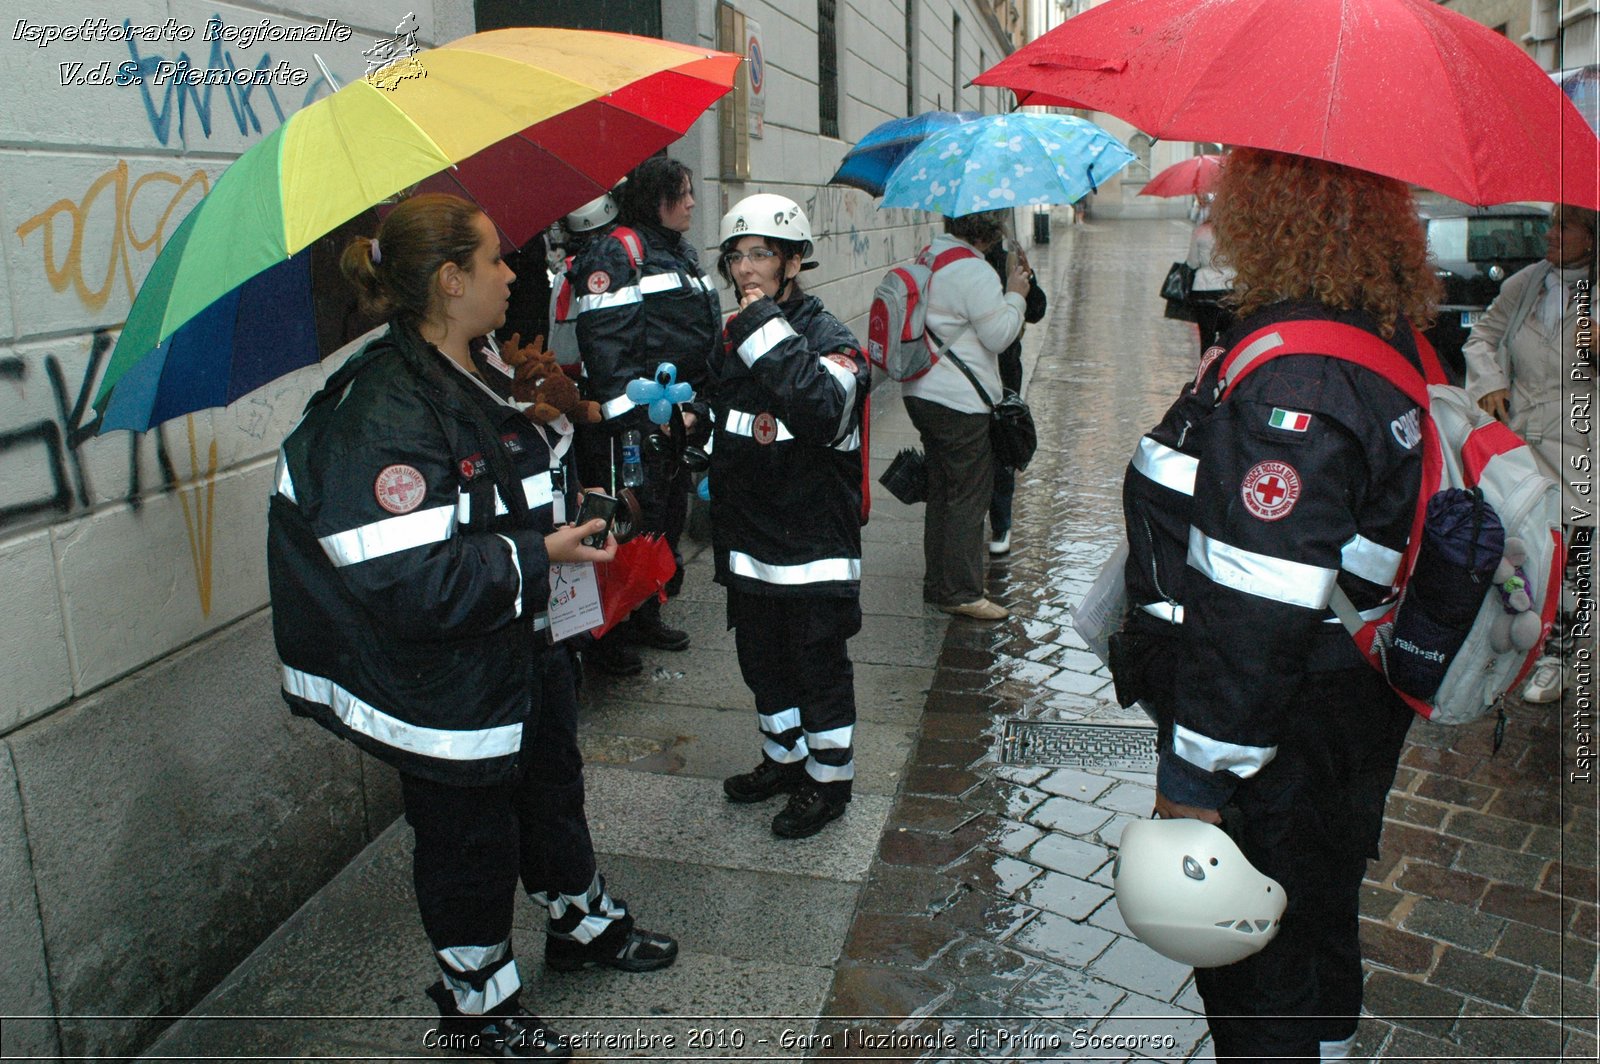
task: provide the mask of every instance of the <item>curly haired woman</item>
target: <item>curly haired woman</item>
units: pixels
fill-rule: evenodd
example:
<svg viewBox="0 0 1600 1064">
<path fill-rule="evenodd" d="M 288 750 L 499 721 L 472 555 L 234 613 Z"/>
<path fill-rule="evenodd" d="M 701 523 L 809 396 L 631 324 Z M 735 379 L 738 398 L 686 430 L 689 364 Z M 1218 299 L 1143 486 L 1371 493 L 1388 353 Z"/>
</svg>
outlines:
<svg viewBox="0 0 1600 1064">
<path fill-rule="evenodd" d="M 1178 492 L 1192 494 L 1188 528 L 1176 537 L 1182 557 L 1130 560 L 1131 625 L 1169 648 L 1150 696 L 1161 720 L 1156 815 L 1224 823 L 1253 865 L 1285 886 L 1289 904 L 1279 934 L 1263 950 L 1237 963 L 1195 972 L 1219 1059 L 1325 1060 L 1347 1055 L 1361 1010 L 1362 976 L 1357 902 L 1367 859 L 1376 856 L 1383 811 L 1412 713 L 1364 661 L 1328 607 L 1336 586 L 1362 611 L 1386 603 L 1421 488 L 1421 445 L 1409 425 L 1417 407 L 1381 375 L 1333 356 L 1364 332 L 1387 342 L 1420 371 L 1432 355 L 1419 349 L 1412 326 L 1426 324 L 1437 287 L 1410 192 L 1397 181 L 1322 161 L 1247 148 L 1236 152 L 1223 174 L 1214 209 L 1219 256 L 1237 272 L 1230 304 L 1239 321 L 1220 339 L 1223 347 L 1259 343 L 1290 320 L 1325 323 L 1309 354 L 1269 361 L 1244 378 L 1215 413 L 1194 423 L 1187 443 L 1165 434 L 1173 415 L 1144 442 L 1124 486 L 1131 528 Z M 1203 363 L 1185 397 L 1209 396 L 1222 360 L 1214 356 Z"/>
</svg>

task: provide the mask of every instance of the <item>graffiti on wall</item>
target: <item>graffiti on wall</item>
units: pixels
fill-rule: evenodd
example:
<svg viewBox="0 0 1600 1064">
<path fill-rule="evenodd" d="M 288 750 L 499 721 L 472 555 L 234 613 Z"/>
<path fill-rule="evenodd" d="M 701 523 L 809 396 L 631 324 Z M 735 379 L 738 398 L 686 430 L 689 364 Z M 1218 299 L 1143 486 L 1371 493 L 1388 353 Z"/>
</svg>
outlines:
<svg viewBox="0 0 1600 1064">
<path fill-rule="evenodd" d="M 46 280 L 56 292 L 72 288 L 87 309 L 96 312 L 106 305 L 120 276 L 130 300 L 136 288 L 133 255 L 159 248 L 167 236 L 168 227 L 178 216 L 178 208 L 202 197 L 210 189 L 206 171 L 194 168 L 186 177 L 169 171 L 153 171 L 130 181 L 128 162 L 121 160 L 96 178 L 78 201 L 62 198 L 20 224 L 15 233 L 24 245 L 36 231 L 40 234 L 39 248 Z M 134 220 L 144 196 L 154 197 L 159 211 L 150 233 L 138 233 Z M 108 197 L 102 216 L 109 210 L 110 240 L 94 240 L 93 214 L 103 195 Z M 104 248 L 104 262 L 100 260 L 90 248 Z"/>
<path fill-rule="evenodd" d="M 0 467 L 42 466 L 47 478 L 31 497 L 0 501 L 0 531 L 44 518 L 61 519 L 89 509 L 96 494 L 81 451 L 94 436 L 99 416 L 90 407 L 92 389 L 113 346 L 110 331 L 103 329 L 94 332 L 83 377 L 75 393 L 69 387 L 64 370 L 55 355 L 44 357 L 42 364 L 49 392 L 50 415 L 0 429 Z M 188 476 L 180 478 L 161 428 L 149 430 L 155 442 L 155 469 L 147 469 L 140 453 L 140 435 L 127 434 L 126 479 L 108 493 L 138 512 L 151 492 L 178 492 L 183 513 L 202 614 L 209 615 L 212 595 L 212 539 L 218 442 L 212 438 L 202 465 L 194 418 L 186 417 L 189 449 Z M 12 356 L 0 358 L 0 380 L 27 396 L 34 382 L 29 379 L 29 363 Z M 5 477 L 7 483 L 30 483 L 28 477 Z M 109 438 L 99 445 L 116 446 Z"/>
<path fill-rule="evenodd" d="M 155 77 L 162 68 L 271 71 L 275 65 L 271 51 L 264 51 L 253 65 L 240 65 L 231 49 L 224 48 L 220 40 L 214 40 L 205 64 L 195 63 L 187 52 L 181 51 L 174 58 L 160 53 L 141 54 L 135 36 L 127 38 L 130 60 L 120 67 L 122 83 L 138 85 L 151 130 L 162 145 L 168 145 L 175 131 L 179 139 L 190 135 L 189 120 L 192 114 L 204 138 L 211 138 L 214 94 L 220 92 L 239 135 L 260 134 L 264 127 L 255 105 L 263 99 L 279 125 L 287 116 L 270 79 L 228 78 L 222 85 L 185 83 L 183 79 Z M 320 74 L 309 81 L 302 99 L 290 109 L 296 111 L 332 89 Z"/>
</svg>

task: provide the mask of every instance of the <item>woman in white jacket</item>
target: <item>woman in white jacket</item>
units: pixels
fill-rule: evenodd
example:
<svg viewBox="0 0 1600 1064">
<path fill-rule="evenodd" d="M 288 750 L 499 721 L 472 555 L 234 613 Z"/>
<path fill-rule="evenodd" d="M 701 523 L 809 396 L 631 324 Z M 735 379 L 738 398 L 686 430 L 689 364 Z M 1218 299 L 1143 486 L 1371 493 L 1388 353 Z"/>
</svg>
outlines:
<svg viewBox="0 0 1600 1064">
<path fill-rule="evenodd" d="M 1541 471 L 1563 487 L 1563 513 L 1574 519 L 1567 529 L 1567 542 L 1592 536 L 1594 501 L 1576 493 L 1572 482 L 1592 480 L 1591 408 L 1594 391 L 1593 317 L 1596 270 L 1596 211 L 1559 204 L 1552 213 L 1545 258 L 1509 277 L 1464 346 L 1468 393 L 1484 410 L 1503 422 L 1529 442 Z M 1526 701 L 1543 702 L 1560 698 L 1562 672 L 1560 659 L 1551 652 L 1537 664 L 1522 695 Z"/>
<path fill-rule="evenodd" d="M 928 373 L 902 386 L 907 411 L 921 438 L 926 457 L 928 492 L 924 532 L 924 600 L 947 612 L 984 621 L 1004 620 L 1009 611 L 986 598 L 984 580 L 986 556 L 983 526 L 992 491 L 993 463 L 989 439 L 990 405 L 1003 396 L 997 355 L 1018 336 L 1023 325 L 1029 272 L 1018 260 L 1002 290 L 999 278 L 982 256 L 1004 238 L 1009 209 L 943 219 L 945 231 L 930 247 L 931 256 L 962 247 L 974 254 L 949 261 L 936 271 L 929 285 L 926 328 L 935 346 L 950 345 Z M 987 403 L 956 363 L 959 358 L 986 393 Z"/>
</svg>

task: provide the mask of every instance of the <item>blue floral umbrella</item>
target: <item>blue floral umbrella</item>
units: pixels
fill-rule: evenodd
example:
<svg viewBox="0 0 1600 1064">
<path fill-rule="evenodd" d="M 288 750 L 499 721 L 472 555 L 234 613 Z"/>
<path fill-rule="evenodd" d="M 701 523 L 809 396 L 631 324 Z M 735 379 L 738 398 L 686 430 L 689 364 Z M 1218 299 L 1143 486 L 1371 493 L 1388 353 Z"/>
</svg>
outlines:
<svg viewBox="0 0 1600 1064">
<path fill-rule="evenodd" d="M 1051 114 L 1015 113 L 984 116 L 932 136 L 907 156 L 890 174 L 880 207 L 916 208 L 952 217 L 1001 208 L 1073 203 L 1134 160 L 1134 154 L 1105 130 L 1079 117 Z"/>
<path fill-rule="evenodd" d="M 951 127 L 980 117 L 978 113 L 969 111 L 953 112 L 936 110 L 886 121 L 865 134 L 843 158 L 839 167 L 828 183 L 857 188 L 874 196 L 882 195 L 889 175 L 905 157 L 929 137 Z"/>
</svg>

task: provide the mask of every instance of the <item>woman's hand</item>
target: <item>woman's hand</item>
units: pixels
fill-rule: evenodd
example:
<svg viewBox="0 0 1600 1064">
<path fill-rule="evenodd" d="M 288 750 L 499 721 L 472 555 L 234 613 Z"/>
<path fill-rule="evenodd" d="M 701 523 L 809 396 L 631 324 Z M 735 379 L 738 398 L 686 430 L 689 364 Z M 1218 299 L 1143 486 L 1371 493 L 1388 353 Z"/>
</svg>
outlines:
<svg viewBox="0 0 1600 1064">
<path fill-rule="evenodd" d="M 758 285 L 752 283 L 746 286 L 742 292 L 740 304 L 740 309 L 742 310 L 748 307 L 763 297 L 764 293 Z"/>
<path fill-rule="evenodd" d="M 1157 819 L 1196 819 L 1216 825 L 1221 825 L 1220 813 L 1216 810 L 1184 805 L 1170 801 L 1158 792 L 1156 796 L 1153 816 Z"/>
<path fill-rule="evenodd" d="M 1029 281 L 1031 272 L 1025 260 L 1020 255 L 1017 261 L 1013 266 L 1008 277 L 1007 291 L 1021 295 L 1026 296 L 1029 290 Z"/>
<path fill-rule="evenodd" d="M 1489 414 L 1502 423 L 1508 423 L 1508 411 L 1509 389 L 1501 389 L 1486 394 L 1478 400 L 1478 404 L 1483 411 Z"/>
<path fill-rule="evenodd" d="M 614 560 L 617 548 L 615 537 L 607 533 L 603 550 L 585 545 L 581 540 L 586 536 L 605 531 L 608 523 L 602 518 L 595 518 L 582 525 L 567 525 L 559 527 L 544 537 L 549 562 L 554 563 L 602 562 Z"/>
</svg>

